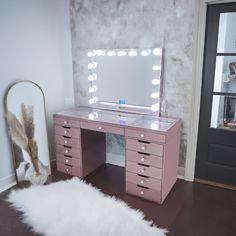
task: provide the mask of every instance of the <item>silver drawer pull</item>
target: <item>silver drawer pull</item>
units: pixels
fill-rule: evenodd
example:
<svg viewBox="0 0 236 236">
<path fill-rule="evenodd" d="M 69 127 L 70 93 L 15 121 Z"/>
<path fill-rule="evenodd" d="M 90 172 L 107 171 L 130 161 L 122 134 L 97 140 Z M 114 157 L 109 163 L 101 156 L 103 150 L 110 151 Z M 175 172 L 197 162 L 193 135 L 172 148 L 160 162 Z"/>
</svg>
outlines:
<svg viewBox="0 0 236 236">
<path fill-rule="evenodd" d="M 69 132 L 66 130 L 65 129 L 64 134 L 67 134 Z"/>
<path fill-rule="evenodd" d="M 144 167 L 142 170 L 141 168 L 141 173 L 144 173 L 145 171 Z"/>
<path fill-rule="evenodd" d="M 69 172 L 69 169 L 67 167 L 66 172 Z"/>
<path fill-rule="evenodd" d="M 67 150 L 65 150 L 65 153 L 69 153 L 69 151 Z"/>
<path fill-rule="evenodd" d="M 69 122 L 67 121 L 62 122 L 65 124 L 66 124 Z"/>
<path fill-rule="evenodd" d="M 70 160 L 66 159 L 66 163 L 70 162 L 68 161 Z"/>
<path fill-rule="evenodd" d="M 66 144 L 69 142 L 66 140 L 63 142 Z"/>
<path fill-rule="evenodd" d="M 144 150 L 145 150 L 145 146 L 142 146 L 141 149 Z"/>
<path fill-rule="evenodd" d="M 102 130 L 102 127 L 100 126 L 99 125 L 98 130 Z"/>
<path fill-rule="evenodd" d="M 140 137 L 143 138 L 145 137 L 145 134 L 141 134 Z"/>
<path fill-rule="evenodd" d="M 142 184 L 146 183 L 144 182 L 146 181 L 142 179 L 140 182 Z"/>
<path fill-rule="evenodd" d="M 141 191 L 140 194 L 143 195 L 144 195 L 144 191 Z"/>
<path fill-rule="evenodd" d="M 145 161 L 145 157 L 142 157 L 141 160 L 143 163 Z"/>
</svg>

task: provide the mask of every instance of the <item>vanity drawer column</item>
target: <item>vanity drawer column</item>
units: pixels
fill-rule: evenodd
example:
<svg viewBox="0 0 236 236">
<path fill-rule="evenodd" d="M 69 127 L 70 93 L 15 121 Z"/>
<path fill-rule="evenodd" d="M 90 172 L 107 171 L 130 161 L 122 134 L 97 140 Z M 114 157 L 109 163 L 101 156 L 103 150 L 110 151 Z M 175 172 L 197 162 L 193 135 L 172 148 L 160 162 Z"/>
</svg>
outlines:
<svg viewBox="0 0 236 236">
<path fill-rule="evenodd" d="M 163 165 L 163 159 L 164 155 L 166 135 L 161 134 L 148 132 L 140 129 L 133 130 L 129 129 L 125 129 L 126 143 L 126 185 L 125 183 L 126 192 L 139 197 L 159 203 L 163 202 L 162 201 L 162 187 Z"/>
<path fill-rule="evenodd" d="M 58 171 L 74 176 L 83 177 L 82 165 L 81 150 L 81 136 L 80 121 L 71 119 L 70 117 L 59 117 L 54 117 L 55 145 L 56 154 L 57 168 Z"/>
</svg>

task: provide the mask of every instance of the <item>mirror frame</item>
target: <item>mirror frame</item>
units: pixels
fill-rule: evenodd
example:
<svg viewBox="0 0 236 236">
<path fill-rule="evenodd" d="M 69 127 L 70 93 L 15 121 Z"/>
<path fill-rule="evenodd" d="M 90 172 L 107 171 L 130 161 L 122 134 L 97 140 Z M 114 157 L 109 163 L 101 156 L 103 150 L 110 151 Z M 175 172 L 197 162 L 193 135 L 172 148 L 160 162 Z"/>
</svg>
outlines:
<svg viewBox="0 0 236 236">
<path fill-rule="evenodd" d="M 146 49 L 140 48 L 138 49 L 96 49 L 88 50 L 87 55 L 90 59 L 88 63 L 88 67 L 89 73 L 88 79 L 90 82 L 90 86 L 88 90 L 95 87 L 95 91 L 90 92 L 90 97 L 88 102 L 89 106 L 100 109 L 127 112 L 146 114 L 153 115 L 162 116 L 163 94 L 163 89 L 164 67 L 164 48 L 152 48 Z M 91 59 L 97 56 L 118 56 L 118 53 L 124 53 L 120 56 L 138 56 L 138 50 L 141 56 L 148 56 L 152 54 L 160 57 L 160 64 L 154 64 L 152 70 L 155 71 L 154 66 L 160 67 L 160 74 L 157 80 L 159 80 L 159 85 L 152 82 L 153 86 L 159 86 L 159 91 L 153 92 L 158 94 L 159 101 L 154 103 L 152 106 L 137 105 L 117 103 L 108 101 L 100 101 L 95 95 L 97 85 L 93 82 L 97 79 L 97 75 L 94 73 L 94 69 L 96 69 L 96 61 Z M 95 79 L 90 80 L 89 77 L 94 76 L 95 74 Z M 155 78 L 151 78 L 151 81 L 155 80 Z M 147 53 L 146 55 L 142 55 L 142 53 Z M 157 53 L 156 55 L 155 50 Z"/>
<path fill-rule="evenodd" d="M 10 91 L 14 86 L 20 83 L 31 83 L 37 87 L 38 87 L 42 95 L 43 101 L 44 114 L 45 122 L 46 133 L 48 137 L 47 117 L 45 95 L 42 89 L 38 84 L 33 81 L 29 80 L 18 80 L 9 85 L 4 95 L 4 107 L 5 117 L 7 128 L 8 133 L 9 131 L 9 125 L 7 119 L 8 110 L 7 103 L 7 98 Z M 26 186 L 28 187 L 29 185 L 24 182 L 23 184 L 20 183 L 23 182 L 18 180 L 16 165 L 16 158 L 14 145 L 18 146 L 13 142 L 13 141 L 10 134 L 8 136 L 11 147 L 12 158 L 15 177 L 17 185 L 22 185 L 25 187 Z M 49 175 L 51 175 L 51 166 L 50 153 L 49 156 L 49 163 L 48 167 Z M 47 147 L 49 153 L 49 144 L 47 141 Z"/>
</svg>

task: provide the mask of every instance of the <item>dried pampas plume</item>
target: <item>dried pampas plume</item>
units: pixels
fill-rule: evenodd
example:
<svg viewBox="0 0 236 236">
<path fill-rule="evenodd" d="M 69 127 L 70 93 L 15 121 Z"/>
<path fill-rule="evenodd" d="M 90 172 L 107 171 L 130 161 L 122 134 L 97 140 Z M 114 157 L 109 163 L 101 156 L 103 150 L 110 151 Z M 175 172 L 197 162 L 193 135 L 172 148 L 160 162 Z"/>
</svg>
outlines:
<svg viewBox="0 0 236 236">
<path fill-rule="evenodd" d="M 38 147 L 36 142 L 34 139 L 34 128 L 35 128 L 33 120 L 34 120 L 33 113 L 33 106 L 28 106 L 27 108 L 23 102 L 21 107 L 22 119 L 22 125 L 20 122 L 14 114 L 10 112 L 7 115 L 7 119 L 9 126 L 10 134 L 13 142 L 21 148 L 25 150 L 29 155 L 34 168 L 37 175 L 40 175 L 38 163 Z"/>
<path fill-rule="evenodd" d="M 7 122 L 8 120 L 10 134 L 13 142 L 21 148 L 25 150 L 27 149 L 28 145 L 28 139 L 26 135 L 23 127 L 14 114 L 10 112 L 8 112 L 7 117 Z"/>
</svg>

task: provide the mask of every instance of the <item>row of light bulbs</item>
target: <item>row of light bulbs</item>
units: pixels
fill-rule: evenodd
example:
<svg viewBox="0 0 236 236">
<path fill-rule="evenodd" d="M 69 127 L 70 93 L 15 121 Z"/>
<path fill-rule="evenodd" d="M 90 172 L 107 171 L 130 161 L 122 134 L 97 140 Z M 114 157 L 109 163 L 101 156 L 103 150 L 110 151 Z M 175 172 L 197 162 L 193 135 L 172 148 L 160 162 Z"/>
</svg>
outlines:
<svg viewBox="0 0 236 236">
<path fill-rule="evenodd" d="M 90 51 L 87 53 L 88 57 L 99 56 L 138 56 L 138 51 L 133 49 L 127 50 L 121 50 L 117 51 L 113 50 L 105 50 L 100 49 L 96 50 Z M 152 54 L 156 56 L 161 56 L 162 54 L 162 49 L 160 48 L 156 48 L 152 49 L 145 49 L 140 52 L 140 55 L 143 56 L 148 56 Z"/>
</svg>

